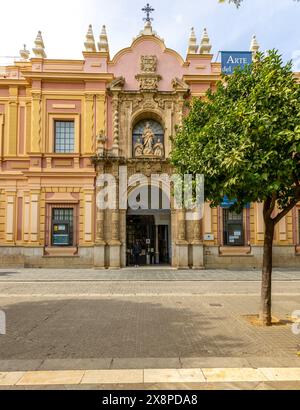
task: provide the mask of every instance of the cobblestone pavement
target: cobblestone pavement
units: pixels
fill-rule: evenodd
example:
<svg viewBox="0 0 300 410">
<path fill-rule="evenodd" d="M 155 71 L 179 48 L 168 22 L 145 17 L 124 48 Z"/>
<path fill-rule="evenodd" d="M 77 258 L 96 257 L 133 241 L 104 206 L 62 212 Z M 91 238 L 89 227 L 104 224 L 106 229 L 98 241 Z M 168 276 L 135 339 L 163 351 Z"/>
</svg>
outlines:
<svg viewBox="0 0 300 410">
<path fill-rule="evenodd" d="M 181 271 L 163 268 L 131 269 L 117 270 L 73 269 L 25 269 L 0 269 L 0 281 L 88 281 L 260 281 L 262 272 L 254 270 L 247 271 L 235 270 L 217 270 Z M 300 281 L 300 264 L 298 269 L 274 269 L 273 280 L 278 281 L 295 280 Z"/>
<path fill-rule="evenodd" d="M 115 272 L 87 270 L 2 270 L 0 272 L 0 309 L 6 313 L 7 334 L 0 337 L 0 372 L 39 370 L 129 369 L 226 368 L 291 367 L 300 368 L 300 358 L 297 354 L 300 343 L 300 337 L 293 334 L 290 323 L 265 329 L 253 326 L 245 319 L 246 315 L 256 314 L 259 310 L 260 276 L 258 272 L 203 271 L 196 272 L 157 271 L 121 271 Z M 273 314 L 280 319 L 289 319 L 293 311 L 300 310 L 300 276 L 298 271 L 276 271 L 273 289 Z M 276 384 L 261 384 L 247 384 L 244 388 L 279 388 Z M 232 383 L 230 388 L 240 388 Z M 196 280 L 187 280 L 194 275 Z M 215 388 L 205 385 L 200 388 Z M 129 280 L 139 276 L 139 280 Z M 113 274 L 113 280 L 107 280 Z M 292 383 L 289 388 L 297 385 Z M 158 389 L 162 386 L 152 386 Z"/>
<path fill-rule="evenodd" d="M 185 288 L 186 296 L 178 292 L 147 295 L 147 288 L 140 294 L 129 296 L 113 293 L 109 296 L 102 296 L 100 289 L 95 294 L 95 286 L 92 282 L 83 296 L 79 287 L 70 296 L 68 283 L 59 295 L 49 295 L 45 288 L 44 295 L 33 296 L 18 294 L 19 284 L 12 291 L 15 295 L 4 294 L 1 288 L 0 307 L 7 315 L 7 335 L 0 337 L 0 371 L 33 370 L 38 369 L 49 370 L 72 369 L 131 368 L 149 368 L 233 367 L 285 366 L 300 367 L 300 359 L 297 354 L 300 337 L 293 334 L 290 324 L 264 329 L 250 325 L 244 316 L 257 313 L 259 305 L 259 294 L 219 294 L 224 284 L 215 282 L 215 294 L 193 294 L 194 281 Z M 279 293 L 274 296 L 274 315 L 282 319 L 288 319 L 293 311 L 300 310 L 300 291 L 283 296 Z M 241 291 L 246 292 L 245 284 L 241 283 Z"/>
</svg>

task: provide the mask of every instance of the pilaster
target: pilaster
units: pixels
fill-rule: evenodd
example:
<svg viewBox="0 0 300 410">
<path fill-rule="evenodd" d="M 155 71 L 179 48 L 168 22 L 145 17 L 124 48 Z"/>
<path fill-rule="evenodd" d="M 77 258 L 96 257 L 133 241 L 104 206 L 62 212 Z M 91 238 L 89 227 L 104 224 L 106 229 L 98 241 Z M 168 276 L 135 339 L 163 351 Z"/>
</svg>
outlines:
<svg viewBox="0 0 300 410">
<path fill-rule="evenodd" d="M 30 150 L 32 154 L 41 154 L 41 146 L 42 140 L 41 136 L 42 132 L 42 96 L 41 91 L 32 91 L 32 100 L 31 131 L 31 146 Z"/>
<path fill-rule="evenodd" d="M 10 87 L 9 90 L 8 123 L 8 128 L 7 151 L 7 156 L 16 156 L 17 154 L 18 129 L 18 87 Z"/>
<path fill-rule="evenodd" d="M 5 230 L 6 238 L 5 237 L 6 243 L 8 243 L 13 245 L 15 244 L 16 222 L 16 192 L 10 191 L 12 192 L 6 192 L 6 222 L 5 226 L 6 226 Z"/>
<path fill-rule="evenodd" d="M 179 210 L 177 214 L 178 228 L 176 245 L 177 249 L 177 268 L 180 269 L 188 269 L 189 265 L 188 256 L 188 243 L 186 239 L 186 214 L 185 210 Z"/>
<path fill-rule="evenodd" d="M 95 98 L 94 94 L 89 93 L 85 95 L 85 124 L 84 129 L 85 129 L 83 141 L 83 151 L 84 155 L 88 155 L 93 153 L 94 149 L 95 123 L 95 108 L 94 106 Z"/>
</svg>

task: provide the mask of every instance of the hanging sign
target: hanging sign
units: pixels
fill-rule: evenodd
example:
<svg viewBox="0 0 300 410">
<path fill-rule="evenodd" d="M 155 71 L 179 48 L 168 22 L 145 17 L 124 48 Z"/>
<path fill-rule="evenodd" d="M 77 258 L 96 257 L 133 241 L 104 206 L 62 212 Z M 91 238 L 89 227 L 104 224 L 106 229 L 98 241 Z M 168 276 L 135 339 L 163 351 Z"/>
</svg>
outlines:
<svg viewBox="0 0 300 410">
<path fill-rule="evenodd" d="M 229 209 L 234 205 L 238 202 L 237 201 L 236 199 L 230 200 L 227 195 L 223 198 L 223 202 L 221 204 L 221 208 L 225 209 Z M 251 208 L 251 204 L 246 204 L 245 207 L 245 209 L 249 209 Z"/>
<path fill-rule="evenodd" d="M 239 67 L 242 68 L 252 63 L 252 52 L 234 51 L 222 51 L 221 53 L 222 69 L 222 73 L 228 75 L 234 74 L 233 73 L 235 68 Z"/>
</svg>

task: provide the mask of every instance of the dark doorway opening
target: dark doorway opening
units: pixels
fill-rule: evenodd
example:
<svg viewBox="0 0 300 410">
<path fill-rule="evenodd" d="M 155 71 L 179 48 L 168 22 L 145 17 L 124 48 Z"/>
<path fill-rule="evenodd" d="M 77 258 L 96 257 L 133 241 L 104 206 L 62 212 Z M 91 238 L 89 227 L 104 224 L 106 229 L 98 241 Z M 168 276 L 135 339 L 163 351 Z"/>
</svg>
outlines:
<svg viewBox="0 0 300 410">
<path fill-rule="evenodd" d="M 169 246 L 169 225 L 155 225 L 155 215 L 127 215 L 127 251 L 126 256 L 127 262 L 127 266 L 134 266 L 134 257 L 132 251 L 135 243 L 138 242 L 141 248 L 141 254 L 139 257 L 139 266 L 167 265 L 170 263 Z"/>
</svg>

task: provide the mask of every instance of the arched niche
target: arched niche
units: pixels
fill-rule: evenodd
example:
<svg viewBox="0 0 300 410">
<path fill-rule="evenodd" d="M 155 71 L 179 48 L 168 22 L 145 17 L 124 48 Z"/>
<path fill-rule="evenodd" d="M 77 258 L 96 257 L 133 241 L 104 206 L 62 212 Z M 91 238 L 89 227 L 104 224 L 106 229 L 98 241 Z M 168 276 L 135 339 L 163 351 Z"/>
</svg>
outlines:
<svg viewBox="0 0 300 410">
<path fill-rule="evenodd" d="M 134 123 L 132 129 L 132 154 L 133 158 L 165 158 L 165 131 L 163 126 L 161 122 L 156 116 L 142 116 L 137 119 Z"/>
</svg>

